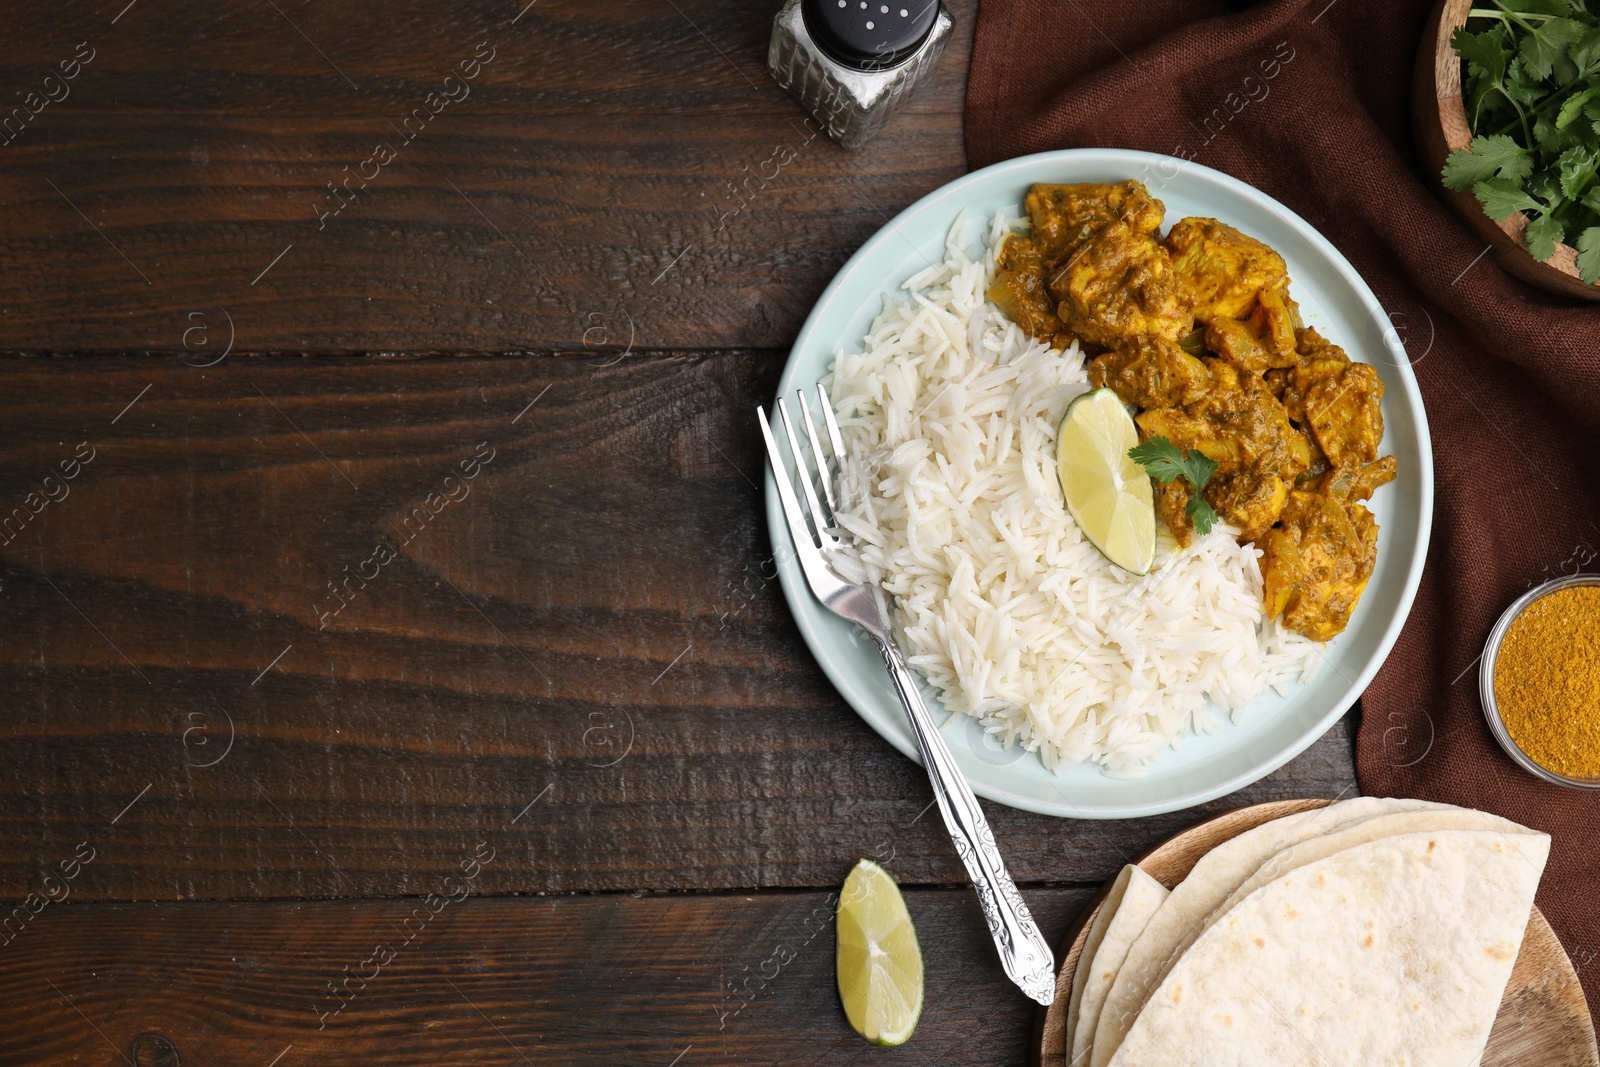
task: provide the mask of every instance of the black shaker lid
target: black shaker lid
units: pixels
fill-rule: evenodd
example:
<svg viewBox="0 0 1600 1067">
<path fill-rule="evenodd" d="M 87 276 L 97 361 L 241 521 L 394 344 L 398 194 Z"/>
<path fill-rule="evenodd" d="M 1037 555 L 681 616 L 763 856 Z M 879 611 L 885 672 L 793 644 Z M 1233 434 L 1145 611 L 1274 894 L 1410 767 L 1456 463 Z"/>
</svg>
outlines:
<svg viewBox="0 0 1600 1067">
<path fill-rule="evenodd" d="M 830 56 L 845 65 L 859 69 L 869 69 L 892 66 L 907 58 L 918 49 L 931 31 L 938 16 L 939 0 L 801 0 L 801 9 L 807 31 Z"/>
</svg>

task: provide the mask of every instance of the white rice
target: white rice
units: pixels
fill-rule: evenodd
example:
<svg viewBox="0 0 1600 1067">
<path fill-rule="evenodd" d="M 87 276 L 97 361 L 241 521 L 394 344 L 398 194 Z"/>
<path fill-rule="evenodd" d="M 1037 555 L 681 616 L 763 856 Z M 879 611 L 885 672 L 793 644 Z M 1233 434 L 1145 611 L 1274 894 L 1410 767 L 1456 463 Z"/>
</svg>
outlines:
<svg viewBox="0 0 1600 1067">
<path fill-rule="evenodd" d="M 1234 717 L 1269 691 L 1308 677 L 1321 658 L 1321 646 L 1264 620 L 1257 549 L 1235 542 L 1237 531 L 1221 526 L 1182 550 L 1162 531 L 1154 568 L 1141 578 L 1112 565 L 1085 539 L 1064 507 L 1055 470 L 1055 431 L 1068 402 L 1089 387 L 1077 346 L 1063 353 L 1032 340 L 986 298 L 1000 242 L 1020 221 L 1005 212 L 992 219 L 984 248 L 963 248 L 959 218 L 946 242 L 946 260 L 912 278 L 874 321 L 861 354 L 839 354 L 826 381 L 848 450 L 840 524 L 855 536 L 855 553 L 839 563 L 850 578 L 875 580 L 891 595 L 900 647 L 953 711 L 973 716 L 1006 747 L 1020 743 L 1057 771 L 1091 759 L 1118 776 L 1140 774 L 1154 757 L 1192 731 L 1213 732 L 1221 708 Z"/>
</svg>

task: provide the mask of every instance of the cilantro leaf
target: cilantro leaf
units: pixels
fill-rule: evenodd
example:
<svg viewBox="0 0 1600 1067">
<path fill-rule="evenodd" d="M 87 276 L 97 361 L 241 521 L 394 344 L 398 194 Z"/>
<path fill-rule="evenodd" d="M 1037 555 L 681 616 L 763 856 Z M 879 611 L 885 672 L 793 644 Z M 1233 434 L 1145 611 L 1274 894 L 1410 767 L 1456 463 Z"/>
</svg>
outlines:
<svg viewBox="0 0 1600 1067">
<path fill-rule="evenodd" d="M 1585 282 L 1592 284 L 1600 282 L 1600 226 L 1592 226 L 1585 230 L 1577 239 L 1578 256 L 1577 264 L 1580 275 Z"/>
<path fill-rule="evenodd" d="M 1189 482 L 1190 498 L 1185 511 L 1193 519 L 1196 532 L 1202 536 L 1208 534 L 1218 518 L 1212 506 L 1199 495 L 1218 465 L 1198 450 L 1182 450 L 1164 436 L 1158 435 L 1128 450 L 1128 456 L 1143 467 L 1148 474 L 1165 485 L 1180 477 Z"/>
<path fill-rule="evenodd" d="M 1523 59 L 1519 56 L 1511 61 L 1508 67 L 1507 78 L 1503 85 L 1503 90 L 1509 98 L 1526 108 L 1535 108 L 1539 100 L 1546 91 L 1542 83 L 1544 78 L 1531 76 Z"/>
<path fill-rule="evenodd" d="M 1576 129 L 1570 128 L 1562 131 L 1550 116 L 1540 115 L 1535 121 L 1532 132 L 1541 160 L 1553 156 L 1557 156 L 1567 148 L 1581 143 L 1582 138 Z"/>
<path fill-rule="evenodd" d="M 1519 55 L 1530 70 L 1541 80 L 1549 78 L 1558 62 L 1567 58 L 1567 48 L 1583 37 L 1587 28 L 1583 23 L 1567 18 L 1551 18 L 1543 22 L 1527 25 L 1519 51 Z"/>
<path fill-rule="evenodd" d="M 1564 229 L 1555 217 L 1554 213 L 1548 211 L 1528 225 L 1524 235 L 1530 252 L 1534 258 L 1542 262 L 1551 258 L 1555 253 L 1556 244 L 1564 239 Z"/>
<path fill-rule="evenodd" d="M 1590 29 L 1580 41 L 1568 48 L 1567 55 L 1577 67 L 1581 77 L 1594 73 L 1600 66 L 1600 27 Z"/>
<path fill-rule="evenodd" d="M 1559 175 L 1551 168 L 1539 172 L 1526 182 L 1523 190 L 1536 200 L 1544 210 L 1557 210 L 1566 197 L 1562 191 Z"/>
<path fill-rule="evenodd" d="M 1178 477 L 1184 477 L 1195 491 L 1201 490 L 1217 467 L 1216 463 L 1199 451 L 1181 449 L 1164 436 L 1158 435 L 1129 450 L 1128 456 L 1143 467 L 1150 476 L 1165 484 Z"/>
<path fill-rule="evenodd" d="M 1192 494 L 1185 510 L 1193 522 L 1196 533 L 1201 536 L 1207 535 L 1218 521 L 1218 517 L 1214 509 L 1204 498 L 1197 494 Z"/>
<path fill-rule="evenodd" d="M 1596 85 L 1569 98 L 1562 106 L 1555 120 L 1556 129 L 1564 129 L 1575 121 L 1584 111 L 1587 104 L 1592 100 L 1600 96 L 1600 85 Z"/>
<path fill-rule="evenodd" d="M 1452 45 L 1462 58 L 1477 67 L 1477 72 L 1494 82 L 1502 81 L 1505 76 L 1509 55 L 1498 27 L 1479 34 L 1473 34 L 1462 27 L 1455 30 L 1451 39 Z"/>
<path fill-rule="evenodd" d="M 1580 146 L 1576 146 L 1564 152 L 1557 161 L 1559 176 L 1560 188 L 1564 196 L 1571 198 L 1579 195 L 1597 169 L 1596 158 L 1592 150 Z"/>
<path fill-rule="evenodd" d="M 1506 179 L 1513 183 L 1521 183 L 1533 172 L 1534 160 L 1529 152 L 1507 134 L 1474 137 L 1469 149 L 1452 152 L 1446 162 L 1443 173 L 1443 181 L 1450 189 L 1465 190 L 1492 178 Z"/>
<path fill-rule="evenodd" d="M 1496 221 L 1501 221 L 1520 210 L 1540 210 L 1543 206 L 1524 191 L 1515 182 L 1505 179 L 1492 179 L 1479 182 L 1473 186 L 1473 191 L 1483 205 L 1486 214 Z"/>
</svg>

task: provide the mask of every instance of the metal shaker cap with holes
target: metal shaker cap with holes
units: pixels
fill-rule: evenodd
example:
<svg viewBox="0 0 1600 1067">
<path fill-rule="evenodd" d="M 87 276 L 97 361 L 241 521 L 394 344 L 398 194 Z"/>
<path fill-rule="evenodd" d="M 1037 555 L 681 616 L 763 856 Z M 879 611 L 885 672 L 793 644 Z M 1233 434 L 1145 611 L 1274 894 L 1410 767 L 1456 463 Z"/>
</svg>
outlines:
<svg viewBox="0 0 1600 1067">
<path fill-rule="evenodd" d="M 804 105 L 818 125 L 845 148 L 855 148 L 877 133 L 889 116 L 938 65 L 954 22 L 938 0 L 788 0 L 775 19 L 768 57 L 769 69 L 778 82 Z"/>
</svg>

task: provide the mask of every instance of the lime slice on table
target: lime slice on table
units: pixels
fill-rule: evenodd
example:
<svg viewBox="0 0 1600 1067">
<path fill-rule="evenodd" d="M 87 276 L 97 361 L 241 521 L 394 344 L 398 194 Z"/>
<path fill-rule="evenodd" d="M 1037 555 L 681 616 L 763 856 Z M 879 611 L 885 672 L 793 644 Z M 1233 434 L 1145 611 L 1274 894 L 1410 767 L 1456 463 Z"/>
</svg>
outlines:
<svg viewBox="0 0 1600 1067">
<path fill-rule="evenodd" d="M 880 1046 L 898 1046 L 910 1038 L 921 1013 L 923 997 L 923 963 L 916 932 L 896 883 L 882 867 L 863 858 L 849 874 L 841 891 L 836 917 L 837 935 L 836 975 L 844 1010 L 853 1029 L 867 1041 Z"/>
<path fill-rule="evenodd" d="M 1139 464 L 1128 456 L 1128 450 L 1139 443 L 1135 424 L 1122 400 L 1110 389 L 1098 389 L 1079 396 L 1069 404 L 1057 434 L 1058 475 L 1068 510 L 1088 540 L 1113 563 L 1138 575 L 1147 574 L 1153 564 L 1156 536 L 1151 478 Z"/>
</svg>

